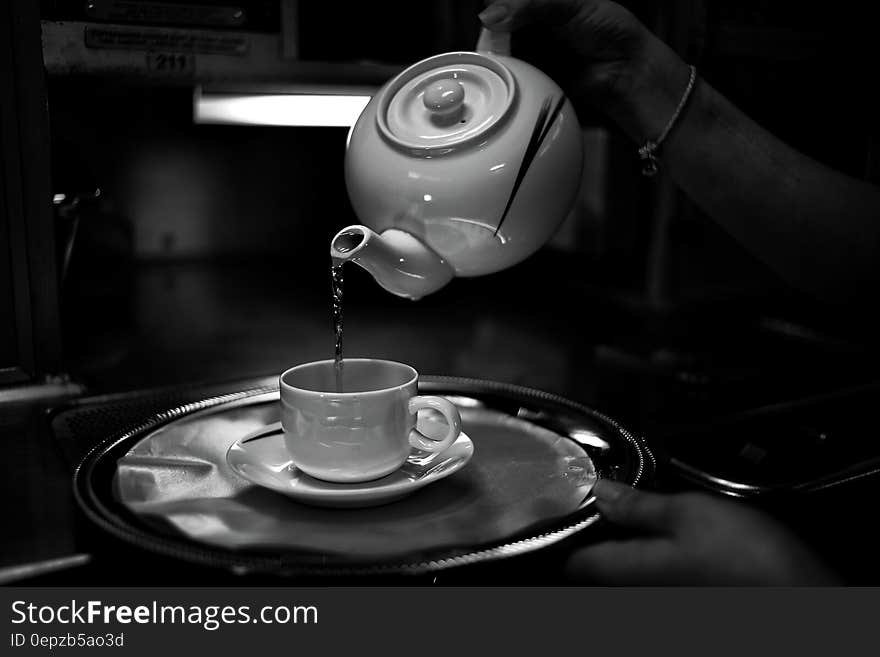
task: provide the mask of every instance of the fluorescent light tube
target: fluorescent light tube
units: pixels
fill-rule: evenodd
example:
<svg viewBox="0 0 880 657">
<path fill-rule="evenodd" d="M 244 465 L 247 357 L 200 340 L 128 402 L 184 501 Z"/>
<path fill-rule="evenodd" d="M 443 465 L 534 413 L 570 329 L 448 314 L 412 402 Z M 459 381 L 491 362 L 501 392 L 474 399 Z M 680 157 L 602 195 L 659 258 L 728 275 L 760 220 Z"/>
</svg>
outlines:
<svg viewBox="0 0 880 657">
<path fill-rule="evenodd" d="M 368 95 L 325 94 L 268 94 L 196 93 L 194 100 L 194 122 L 202 124 L 225 124 L 279 126 L 326 126 L 349 127 L 353 125 L 372 97 Z"/>
</svg>

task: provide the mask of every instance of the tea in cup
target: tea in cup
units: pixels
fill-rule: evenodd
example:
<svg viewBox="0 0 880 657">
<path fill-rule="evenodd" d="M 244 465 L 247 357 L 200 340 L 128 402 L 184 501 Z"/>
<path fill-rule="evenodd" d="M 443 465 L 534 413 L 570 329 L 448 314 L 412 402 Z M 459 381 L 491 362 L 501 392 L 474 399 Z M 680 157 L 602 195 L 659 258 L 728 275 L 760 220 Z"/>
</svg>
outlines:
<svg viewBox="0 0 880 657">
<path fill-rule="evenodd" d="M 418 373 L 414 368 L 398 362 L 366 358 L 344 359 L 344 375 L 339 389 L 334 359 L 298 365 L 287 370 L 280 377 L 281 416 L 285 445 L 297 468 L 313 477 L 330 482 L 353 483 L 378 479 L 399 469 L 409 456 L 413 447 L 430 452 L 442 452 L 455 442 L 461 431 L 461 419 L 457 408 L 444 397 L 418 395 Z M 442 414 L 448 426 L 446 434 L 441 440 L 432 440 L 415 429 L 419 409 L 432 409 Z"/>
</svg>

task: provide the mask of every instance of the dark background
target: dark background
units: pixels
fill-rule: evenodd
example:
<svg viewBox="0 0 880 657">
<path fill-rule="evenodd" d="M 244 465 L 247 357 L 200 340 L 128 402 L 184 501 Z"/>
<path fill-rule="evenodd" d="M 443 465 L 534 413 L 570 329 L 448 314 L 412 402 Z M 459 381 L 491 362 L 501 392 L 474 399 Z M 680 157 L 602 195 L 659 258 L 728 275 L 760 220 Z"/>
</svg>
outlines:
<svg viewBox="0 0 880 657">
<path fill-rule="evenodd" d="M 261 325 L 250 317 L 278 318 L 271 336 L 280 346 L 270 357 L 252 353 L 222 371 L 230 376 L 273 372 L 291 359 L 323 355 L 323 343 L 326 244 L 338 228 L 356 221 L 347 200 L 341 173 L 346 129 L 193 125 L 191 86 L 99 74 L 49 75 L 48 86 L 54 191 L 101 187 L 102 199 L 86 206 L 62 291 L 62 321 L 67 369 L 93 386 L 111 389 L 215 375 L 224 354 L 207 348 L 234 349 Z M 353 272 L 350 303 L 367 315 L 377 308 L 387 334 L 414 321 L 433 322 L 444 300 L 453 295 L 502 297 L 513 287 L 520 306 L 533 296 L 551 299 L 540 315 L 562 324 L 606 301 L 662 317 L 692 311 L 708 321 L 719 312 L 718 329 L 724 331 L 726 317 L 770 312 L 846 339 L 865 340 L 864 325 L 839 309 L 831 311 L 789 289 L 683 197 L 675 195 L 671 209 L 658 213 L 656 184 L 640 179 L 633 146 L 605 121 L 587 110 L 581 116 L 587 133 L 603 150 L 592 152 L 583 188 L 598 201 L 577 209 L 560 237 L 520 271 L 502 273 L 489 282 L 456 281 L 450 290 L 415 305 L 400 305 Z M 633 3 L 631 7 L 701 70 L 700 74 L 771 131 L 818 160 L 856 176 L 876 179 L 878 172 L 872 10 L 852 1 L 821 9 L 792 3 L 752 2 Z M 480 3 L 389 3 L 337 7 L 301 2 L 300 56 L 313 61 L 352 61 L 402 65 L 443 50 L 473 47 Z M 550 74 L 564 81 L 567 63 L 549 41 L 529 29 L 514 40 L 514 51 L 544 66 Z M 275 3 L 253 2 L 248 29 L 273 31 L 281 20 Z M 43 18 L 83 18 L 82 2 L 43 2 Z M 369 320 L 353 312 L 348 336 L 354 349 L 382 350 L 377 342 L 360 342 Z M 169 350 L 180 360 L 202 353 L 191 368 L 149 373 L 141 364 L 148 359 L 156 370 Z M 426 366 L 449 368 L 448 361 L 425 359 Z M 306 350 L 292 346 L 305 340 L 316 344 Z"/>
<path fill-rule="evenodd" d="M 84 24 L 107 25 L 77 0 L 43 0 L 34 23 L 68 29 L 64 48 L 49 40 L 29 70 L 19 56 L 38 41 L 2 14 L 9 39 L 0 53 L 12 72 L 3 71 L 3 107 L 4 214 L 0 217 L 0 368 L 19 359 L 29 338 L 36 348 L 57 338 L 60 349 L 26 364 L 27 383 L 74 382 L 84 401 L 105 394 L 274 375 L 292 364 L 331 356 L 332 346 L 327 246 L 333 233 L 356 220 L 347 200 L 342 174 L 346 129 L 195 125 L 191 117 L 195 84 L 283 86 L 292 83 L 381 84 L 390 74 L 427 55 L 474 46 L 480 2 L 301 3 L 296 38 L 300 59 L 280 73 L 273 61 L 258 61 L 247 74 L 162 78 L 124 68 L 120 54 L 107 66 L 73 64 Z M 666 181 L 642 179 L 635 146 L 599 116 L 585 110 L 581 117 L 588 156 L 580 202 L 556 238 L 530 260 L 504 272 L 477 279 L 460 279 L 416 304 L 389 296 L 362 271 L 347 272 L 346 352 L 411 362 L 420 372 L 494 379 L 560 393 L 618 418 L 664 455 L 670 487 L 682 486 L 680 464 L 766 486 L 829 475 L 876 460 L 875 390 L 850 399 L 842 391 L 875 381 L 878 361 L 873 308 L 829 308 L 786 287 Z M 633 10 L 698 69 L 704 78 L 767 128 L 812 157 L 854 176 L 880 181 L 874 7 L 851 0 L 815 6 L 792 2 L 707 2 L 632 3 Z M 12 525 L 19 527 L 3 555 L 3 565 L 80 550 L 69 491 L 70 464 L 61 462 L 44 418 L 45 399 L 32 408 L 0 414 L 10 468 L 3 493 L 15 500 L 25 490 Z M 846 536 L 866 489 L 857 489 L 842 503 L 806 498 L 794 514 L 825 541 L 861 549 L 867 557 L 850 565 L 860 573 L 872 547 Z M 246 6 L 246 24 L 214 28 L 269 37 L 284 28 L 279 2 L 200 1 L 199 5 Z M 17 220 L 14 170 L 20 163 L 25 177 L 35 170 L 47 188 L 21 197 L 47 215 L 48 239 Z M 514 50 L 562 81 L 568 65 L 541 35 L 529 30 L 514 39 Z M 61 263 L 71 220 L 47 196 L 82 194 L 68 267 Z M 22 286 L 28 287 L 36 312 L 22 314 Z M 835 510 L 823 516 L 833 529 L 810 522 L 817 508 Z M 146 23 L 150 27 L 183 29 L 182 23 Z M 9 126 L 24 126 L 17 142 Z M 838 401 L 814 401 L 831 393 Z"/>
</svg>

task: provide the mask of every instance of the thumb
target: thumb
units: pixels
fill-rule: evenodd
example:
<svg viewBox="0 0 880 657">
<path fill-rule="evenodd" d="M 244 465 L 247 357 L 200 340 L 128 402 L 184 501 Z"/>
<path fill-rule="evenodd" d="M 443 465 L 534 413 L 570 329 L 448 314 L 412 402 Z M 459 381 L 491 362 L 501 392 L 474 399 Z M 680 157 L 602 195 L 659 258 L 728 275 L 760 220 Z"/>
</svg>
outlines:
<svg viewBox="0 0 880 657">
<path fill-rule="evenodd" d="M 596 4 L 590 1 L 564 0 L 497 0 L 493 2 L 487 2 L 487 7 L 478 15 L 484 26 L 494 31 L 512 31 L 527 23 L 535 22 L 544 24 L 552 27 L 561 26 L 568 22 L 583 8 Z"/>
<path fill-rule="evenodd" d="M 611 522 L 622 527 L 666 534 L 671 532 L 677 520 L 674 498 L 665 495 L 640 491 L 621 483 L 605 479 L 599 479 L 593 489 L 600 512 Z"/>
</svg>

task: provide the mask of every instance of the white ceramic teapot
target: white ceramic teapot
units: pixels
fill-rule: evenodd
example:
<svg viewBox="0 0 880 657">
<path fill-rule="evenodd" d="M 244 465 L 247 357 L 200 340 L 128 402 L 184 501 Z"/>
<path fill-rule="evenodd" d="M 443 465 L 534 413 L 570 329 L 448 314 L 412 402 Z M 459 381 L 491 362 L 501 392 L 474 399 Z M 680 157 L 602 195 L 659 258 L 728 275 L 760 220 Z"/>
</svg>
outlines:
<svg viewBox="0 0 880 657">
<path fill-rule="evenodd" d="M 412 65 L 383 86 L 366 107 L 349 133 L 345 161 L 345 180 L 353 209 L 364 225 L 347 226 L 331 240 L 331 256 L 337 260 L 350 260 L 369 270 L 381 286 L 397 295 L 417 299 L 442 287 L 455 276 L 476 276 L 495 272 L 522 261 L 549 240 L 576 200 L 582 172 L 582 137 L 573 107 L 558 86 L 538 69 L 509 55 L 509 36 L 482 31 L 476 52 L 455 52 L 438 55 Z"/>
</svg>

